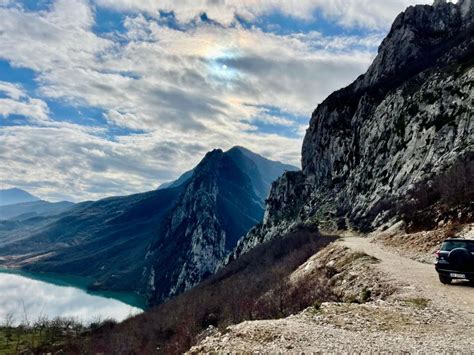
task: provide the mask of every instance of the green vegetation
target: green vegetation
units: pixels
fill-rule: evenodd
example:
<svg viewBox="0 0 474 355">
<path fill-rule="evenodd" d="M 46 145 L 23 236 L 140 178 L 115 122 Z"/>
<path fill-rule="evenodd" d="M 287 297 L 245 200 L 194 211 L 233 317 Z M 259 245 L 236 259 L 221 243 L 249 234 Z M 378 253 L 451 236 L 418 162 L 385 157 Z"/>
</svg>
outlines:
<svg viewBox="0 0 474 355">
<path fill-rule="evenodd" d="M 397 135 L 403 138 L 405 135 L 406 128 L 405 117 L 402 113 L 395 122 L 395 128 Z"/>
<path fill-rule="evenodd" d="M 413 103 L 411 104 L 410 104 L 407 110 L 407 112 L 410 117 L 414 117 L 419 111 L 419 108 L 417 103 Z"/>
<path fill-rule="evenodd" d="M 318 301 L 315 301 L 309 308 L 308 306 L 308 310 L 312 315 L 316 315 L 320 314 L 322 310 L 321 309 L 322 303 Z"/>
<path fill-rule="evenodd" d="M 442 95 L 438 92 L 427 91 L 423 93 L 423 101 L 428 104 L 430 105 L 433 104 L 439 100 L 440 100 L 441 96 Z"/>
<path fill-rule="evenodd" d="M 366 303 L 370 301 L 372 295 L 372 291 L 371 290 L 367 288 L 363 288 L 360 293 L 359 296 L 359 297 L 356 295 L 351 295 L 346 301 L 347 303 L 351 303 L 360 304 Z"/>
<path fill-rule="evenodd" d="M 0 354 L 36 353 L 40 353 L 60 350 L 68 344 L 71 344 L 73 340 L 77 339 L 87 328 L 81 324 L 72 319 L 64 318 L 58 318 L 51 320 L 47 320 L 46 318 L 42 318 L 31 324 L 22 324 L 18 326 L 13 326 L 11 317 L 7 316 L 3 326 L 0 327 Z"/>
<path fill-rule="evenodd" d="M 411 299 L 406 299 L 405 302 L 410 305 L 412 305 L 419 308 L 426 308 L 428 305 L 430 301 L 428 299 L 422 298 L 409 298 Z"/>
</svg>

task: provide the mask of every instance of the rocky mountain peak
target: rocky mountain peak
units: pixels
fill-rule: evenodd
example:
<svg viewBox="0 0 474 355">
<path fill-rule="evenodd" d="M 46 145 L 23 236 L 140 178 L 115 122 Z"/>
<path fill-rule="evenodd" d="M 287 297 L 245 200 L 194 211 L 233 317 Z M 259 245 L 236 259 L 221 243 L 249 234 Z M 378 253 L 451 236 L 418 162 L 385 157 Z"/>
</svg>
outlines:
<svg viewBox="0 0 474 355">
<path fill-rule="evenodd" d="M 474 17 L 474 2 L 471 0 L 459 0 L 458 5 L 460 8 L 463 18 L 469 18 L 470 22 L 471 20 L 471 23 Z"/>
<path fill-rule="evenodd" d="M 453 47 L 453 42 L 459 41 L 459 37 L 467 34 L 472 31 L 474 7 L 470 0 L 461 0 L 456 4 L 444 1 L 435 1 L 434 6 L 424 5 L 410 6 L 396 18 L 389 33 L 380 46 L 377 56 L 365 75 L 356 82 L 356 88 L 362 90 L 377 84 L 386 84 L 386 80 L 399 82 L 433 65 L 445 52 Z M 462 32 L 469 28 L 469 32 Z"/>
<path fill-rule="evenodd" d="M 443 187 L 442 179 L 449 179 L 450 174 L 459 174 L 451 180 L 468 181 L 473 180 L 474 114 L 474 38 L 473 3 L 469 0 L 461 0 L 457 4 L 438 0 L 433 6 L 425 5 L 410 6 L 396 18 L 389 33 L 380 45 L 378 53 L 368 70 L 349 86 L 333 93 L 317 107 L 312 116 L 302 146 L 302 172 L 287 173 L 273 184 L 267 203 L 264 222 L 249 233 L 236 250 L 235 256 L 261 242 L 282 235 L 299 224 L 316 225 L 322 229 L 339 229 L 352 228 L 367 231 L 382 227 L 407 216 L 403 208 L 425 210 L 434 204 L 449 200 L 450 189 Z M 465 184 L 457 184 L 457 196 L 471 196 Z M 466 198 L 450 199 L 461 205 Z M 437 216 L 427 218 L 435 223 Z"/>
<path fill-rule="evenodd" d="M 194 169 L 187 181 L 182 185 L 183 191 L 159 233 L 162 237 L 158 239 L 150 248 L 147 256 L 148 266 L 144 273 L 146 289 L 152 303 L 158 303 L 169 297 L 177 294 L 192 287 L 216 271 L 225 255 L 236 246 L 238 240 L 246 234 L 248 230 L 263 219 L 264 203 L 270 189 L 270 184 L 286 170 L 295 170 L 294 167 L 269 160 L 243 147 L 234 147 L 227 151 L 217 149 L 210 151 Z"/>
</svg>

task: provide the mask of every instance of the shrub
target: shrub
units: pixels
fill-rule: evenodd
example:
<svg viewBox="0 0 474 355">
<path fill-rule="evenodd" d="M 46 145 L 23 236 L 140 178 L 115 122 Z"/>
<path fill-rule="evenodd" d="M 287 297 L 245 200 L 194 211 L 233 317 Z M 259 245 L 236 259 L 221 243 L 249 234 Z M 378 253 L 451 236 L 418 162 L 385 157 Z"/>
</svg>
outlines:
<svg viewBox="0 0 474 355">
<path fill-rule="evenodd" d="M 437 219 L 444 214 L 454 222 L 469 222 L 469 220 L 463 221 L 458 221 L 459 217 L 459 213 L 449 213 L 465 207 L 469 209 L 474 199 L 474 186 L 471 181 L 474 181 L 474 152 L 468 152 L 460 157 L 444 172 L 428 180 L 422 181 L 415 186 L 398 208 L 398 213 L 408 224 L 410 231 L 427 230 L 435 228 L 437 224 Z"/>
<path fill-rule="evenodd" d="M 318 302 L 336 299 L 324 282 L 315 278 L 289 286 L 286 278 L 312 255 L 336 239 L 330 236 L 321 236 L 313 229 L 301 228 L 282 237 L 260 245 L 232 262 L 215 275 L 194 288 L 142 314 L 113 327 L 102 327 L 93 332 L 84 343 L 90 344 L 87 353 L 125 353 L 136 354 L 161 353 L 172 354 L 184 352 L 196 342 L 198 334 L 211 325 L 219 327 L 223 331 L 228 325 L 238 323 L 246 320 L 276 318 L 298 312 Z"/>
<path fill-rule="evenodd" d="M 369 301 L 372 293 L 370 289 L 365 288 L 361 291 L 360 300 L 361 298 L 361 303 L 365 303 Z"/>
</svg>

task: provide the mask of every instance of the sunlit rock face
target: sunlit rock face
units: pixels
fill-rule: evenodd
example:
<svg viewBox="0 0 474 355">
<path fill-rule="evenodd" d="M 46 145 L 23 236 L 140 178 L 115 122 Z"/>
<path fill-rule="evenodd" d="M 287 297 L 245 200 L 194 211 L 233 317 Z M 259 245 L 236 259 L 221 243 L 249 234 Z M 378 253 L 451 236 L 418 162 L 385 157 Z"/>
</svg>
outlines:
<svg viewBox="0 0 474 355">
<path fill-rule="evenodd" d="M 131 316 L 143 312 L 139 308 L 128 305 L 115 299 L 91 295 L 80 289 L 73 287 L 59 286 L 25 277 L 20 275 L 0 272 L 0 322 L 4 322 L 11 314 L 14 326 L 23 323 L 33 323 L 42 317 L 52 319 L 56 317 L 73 318 L 85 324 L 95 321 L 107 319 L 113 319 L 117 321 L 121 321 Z"/>
<path fill-rule="evenodd" d="M 226 152 L 218 149 L 208 153 L 196 168 L 186 184 L 178 201 L 158 233 L 162 236 L 151 246 L 147 254 L 147 265 L 143 274 L 146 279 L 146 291 L 151 303 L 155 304 L 192 287 L 216 271 L 225 256 L 235 247 L 237 243 L 253 226 L 262 221 L 264 212 L 264 202 L 269 192 L 271 183 L 286 170 L 293 170 L 297 168 L 268 160 L 241 147 L 236 147 Z"/>
<path fill-rule="evenodd" d="M 316 224 L 325 229 L 355 228 L 361 230 L 371 230 L 397 218 L 397 207 L 418 182 L 423 181 L 428 186 L 433 179 L 451 166 L 457 158 L 469 156 L 466 163 L 471 165 L 474 140 L 473 100 L 474 70 L 474 4 L 466 0 L 456 4 L 439 1 L 433 6 L 423 5 L 411 7 L 397 17 L 390 32 L 381 45 L 377 56 L 367 72 L 349 86 L 332 94 L 314 110 L 302 147 L 302 172 L 287 174 L 273 184 L 266 208 L 264 223 L 250 232 L 237 248 L 236 255 L 256 244 L 279 235 L 300 223 Z"/>
</svg>

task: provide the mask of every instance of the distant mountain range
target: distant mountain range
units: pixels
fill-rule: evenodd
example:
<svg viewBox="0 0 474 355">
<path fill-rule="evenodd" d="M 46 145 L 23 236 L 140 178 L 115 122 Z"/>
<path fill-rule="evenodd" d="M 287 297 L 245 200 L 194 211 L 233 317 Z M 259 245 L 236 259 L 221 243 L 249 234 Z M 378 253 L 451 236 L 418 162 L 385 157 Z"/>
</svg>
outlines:
<svg viewBox="0 0 474 355">
<path fill-rule="evenodd" d="M 72 202 L 64 201 L 54 203 L 42 200 L 26 191 L 16 188 L 9 189 L 0 190 L 0 220 L 7 220 L 18 219 L 22 220 L 40 216 L 44 217 L 56 215 L 66 211 L 74 205 Z"/>
<path fill-rule="evenodd" d="M 19 203 L 39 201 L 41 199 L 23 190 L 16 188 L 11 188 L 9 189 L 0 189 L 0 206 L 10 205 Z"/>
<path fill-rule="evenodd" d="M 269 160 L 242 147 L 234 147 L 228 151 L 216 150 L 209 152 L 193 170 L 186 173 L 177 180 L 154 191 L 129 196 L 108 198 L 94 202 L 81 202 L 61 214 L 11 220 L 0 222 L 0 260 L 4 265 L 19 267 L 32 271 L 64 273 L 88 278 L 90 288 L 141 292 L 146 294 L 151 303 L 157 303 L 194 285 L 215 271 L 223 256 L 235 247 L 238 241 L 252 227 L 263 220 L 265 199 L 270 191 L 271 183 L 286 171 L 295 171 L 296 167 Z"/>
</svg>

